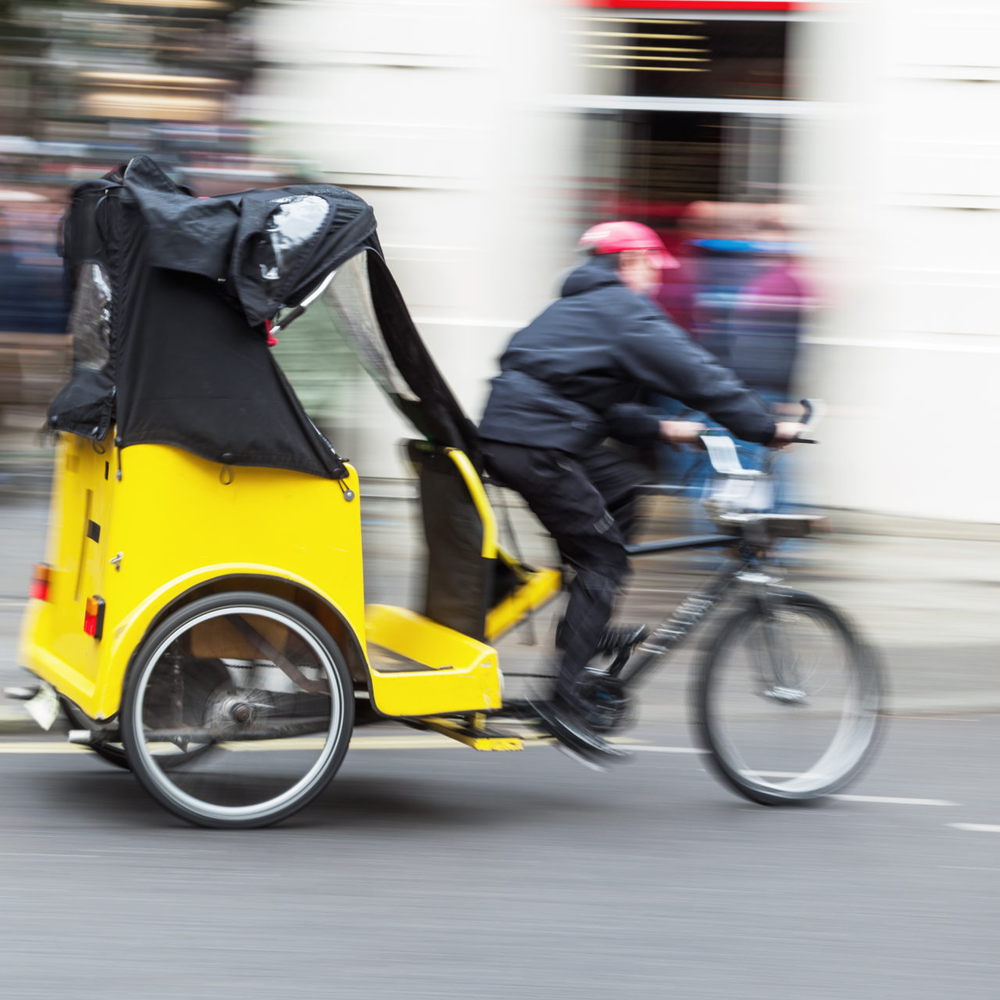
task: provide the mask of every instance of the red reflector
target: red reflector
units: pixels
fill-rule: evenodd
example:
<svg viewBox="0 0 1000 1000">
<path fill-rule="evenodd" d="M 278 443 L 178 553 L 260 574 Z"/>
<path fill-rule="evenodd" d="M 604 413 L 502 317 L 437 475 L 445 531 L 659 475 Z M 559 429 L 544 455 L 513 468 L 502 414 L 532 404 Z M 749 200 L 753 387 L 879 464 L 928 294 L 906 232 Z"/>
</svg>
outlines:
<svg viewBox="0 0 1000 1000">
<path fill-rule="evenodd" d="M 85 612 L 84 627 L 84 633 L 99 640 L 102 636 L 105 606 L 103 599 L 95 596 L 87 599 Z"/>
<path fill-rule="evenodd" d="M 49 600 L 50 567 L 44 564 L 39 564 L 34 567 L 31 582 L 29 588 L 29 596 L 34 599 L 45 601 Z"/>
</svg>

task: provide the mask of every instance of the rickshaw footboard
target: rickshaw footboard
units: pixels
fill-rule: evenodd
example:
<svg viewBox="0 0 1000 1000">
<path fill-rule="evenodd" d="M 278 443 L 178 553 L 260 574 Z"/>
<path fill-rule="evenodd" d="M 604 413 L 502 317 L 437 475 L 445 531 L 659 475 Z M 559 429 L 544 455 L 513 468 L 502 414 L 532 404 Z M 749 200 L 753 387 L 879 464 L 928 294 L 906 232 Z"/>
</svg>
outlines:
<svg viewBox="0 0 1000 1000">
<path fill-rule="evenodd" d="M 476 715 L 471 723 L 449 718 L 437 717 L 407 720 L 407 724 L 414 728 L 434 732 L 447 737 L 478 751 L 519 751 L 523 749 L 523 741 L 521 737 L 489 729 L 481 724 L 480 717 Z"/>
</svg>

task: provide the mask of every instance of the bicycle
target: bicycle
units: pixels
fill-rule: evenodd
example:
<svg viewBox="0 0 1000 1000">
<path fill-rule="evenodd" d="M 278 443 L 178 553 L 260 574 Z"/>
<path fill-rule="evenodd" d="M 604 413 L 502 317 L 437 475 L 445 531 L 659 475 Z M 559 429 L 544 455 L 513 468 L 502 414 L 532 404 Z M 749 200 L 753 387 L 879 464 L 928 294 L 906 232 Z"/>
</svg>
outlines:
<svg viewBox="0 0 1000 1000">
<path fill-rule="evenodd" d="M 721 623 L 697 669 L 691 694 L 697 735 L 717 776 L 744 797 L 768 805 L 810 801 L 842 789 L 862 772 L 877 748 L 883 725 L 884 682 L 877 654 L 843 613 L 817 596 L 785 587 L 767 563 L 774 548 L 787 539 L 808 537 L 823 518 L 812 514 L 775 513 L 771 509 L 774 452 L 761 470 L 742 469 L 732 438 L 708 432 L 702 437 L 719 481 L 705 506 L 719 533 L 639 543 L 628 546 L 630 557 L 641 557 L 708 548 L 724 549 L 731 558 L 700 590 L 685 597 L 667 619 L 634 645 L 617 651 L 604 670 L 587 670 L 580 690 L 590 708 L 588 723 L 602 733 L 616 732 L 630 717 L 635 687 L 655 669 L 666 665 L 675 651 L 736 592 L 737 605 Z M 832 663 L 823 668 L 805 634 L 793 635 L 807 623 L 834 644 Z M 804 400 L 807 424 L 814 414 L 814 403 Z M 781 735 L 774 739 L 774 724 L 781 725 Z M 805 745 L 800 753 L 793 744 L 796 739 Z"/>
</svg>

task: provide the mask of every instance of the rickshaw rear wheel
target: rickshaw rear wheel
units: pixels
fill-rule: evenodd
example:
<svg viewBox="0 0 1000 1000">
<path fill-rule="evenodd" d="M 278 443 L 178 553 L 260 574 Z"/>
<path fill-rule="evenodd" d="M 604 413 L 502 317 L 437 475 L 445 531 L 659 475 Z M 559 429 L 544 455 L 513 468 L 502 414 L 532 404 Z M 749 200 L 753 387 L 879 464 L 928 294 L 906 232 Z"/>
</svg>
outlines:
<svg viewBox="0 0 1000 1000">
<path fill-rule="evenodd" d="M 354 710 L 353 686 L 344 655 L 319 621 L 295 604 L 263 593 L 233 592 L 202 597 L 172 614 L 143 640 L 127 673 L 120 715 L 121 735 L 128 764 L 146 791 L 172 813 L 197 825 L 219 828 L 251 828 L 277 823 L 303 808 L 325 788 L 342 763 L 353 730 Z"/>
</svg>

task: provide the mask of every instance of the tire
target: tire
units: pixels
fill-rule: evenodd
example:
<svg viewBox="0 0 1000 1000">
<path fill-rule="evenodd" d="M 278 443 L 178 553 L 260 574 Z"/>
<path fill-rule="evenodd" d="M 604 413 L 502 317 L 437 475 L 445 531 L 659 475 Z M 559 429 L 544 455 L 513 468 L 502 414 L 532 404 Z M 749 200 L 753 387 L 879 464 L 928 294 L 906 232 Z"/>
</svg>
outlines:
<svg viewBox="0 0 1000 1000">
<path fill-rule="evenodd" d="M 229 829 L 261 827 L 279 822 L 303 808 L 323 790 L 339 768 L 351 738 L 354 716 L 353 684 L 342 652 L 316 619 L 291 602 L 265 594 L 235 592 L 202 597 L 172 614 L 141 643 L 127 674 L 119 721 L 126 758 L 138 781 L 153 798 L 176 815 L 196 825 Z"/>
<path fill-rule="evenodd" d="M 873 757 L 882 732 L 883 679 L 876 655 L 859 637 L 841 613 L 813 595 L 790 591 L 769 594 L 767 615 L 757 601 L 735 612 L 723 624 L 704 657 L 694 688 L 694 708 L 701 745 L 708 751 L 708 761 L 722 781 L 746 799 L 766 805 L 805 803 L 838 791 L 857 778 Z"/>
</svg>

